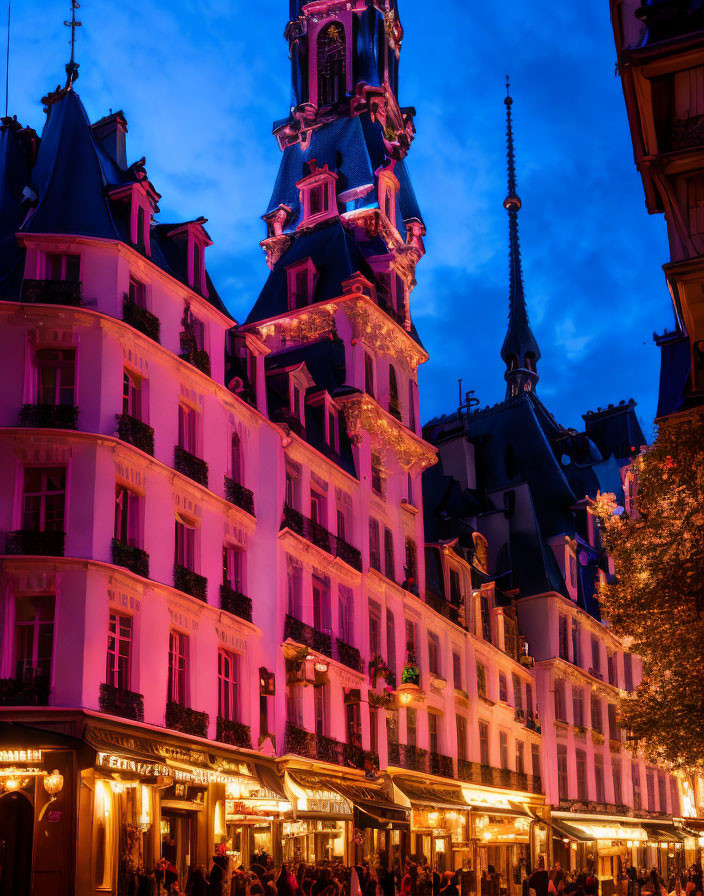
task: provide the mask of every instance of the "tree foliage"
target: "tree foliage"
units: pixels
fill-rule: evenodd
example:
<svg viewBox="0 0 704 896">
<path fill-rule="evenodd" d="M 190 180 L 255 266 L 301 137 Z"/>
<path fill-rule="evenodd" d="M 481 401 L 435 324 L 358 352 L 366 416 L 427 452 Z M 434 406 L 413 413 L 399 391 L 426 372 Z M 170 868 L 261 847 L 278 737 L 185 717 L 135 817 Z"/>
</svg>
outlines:
<svg viewBox="0 0 704 896">
<path fill-rule="evenodd" d="M 696 414 L 662 420 L 655 443 L 634 462 L 637 486 L 634 505 L 622 514 L 613 495 L 602 495 L 592 504 L 602 531 L 602 541 L 615 564 L 615 578 L 599 587 L 603 609 L 613 629 L 643 661 L 643 681 L 633 694 L 622 696 L 621 715 L 623 726 L 651 759 L 668 762 L 677 769 L 704 769 L 704 415 Z"/>
</svg>

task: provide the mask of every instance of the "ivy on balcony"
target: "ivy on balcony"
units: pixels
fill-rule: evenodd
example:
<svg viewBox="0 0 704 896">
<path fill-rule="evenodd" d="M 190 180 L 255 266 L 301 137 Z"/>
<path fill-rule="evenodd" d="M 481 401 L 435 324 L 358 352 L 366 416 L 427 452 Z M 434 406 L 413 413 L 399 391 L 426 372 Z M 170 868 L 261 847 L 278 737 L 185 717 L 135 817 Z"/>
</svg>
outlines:
<svg viewBox="0 0 704 896">
<path fill-rule="evenodd" d="M 315 545 L 327 553 L 339 558 L 353 568 L 361 572 L 362 568 L 361 552 L 343 539 L 333 535 L 323 526 L 305 516 L 286 503 L 284 509 L 281 529 L 287 528 Z"/>
<path fill-rule="evenodd" d="M 252 622 L 252 600 L 245 595 L 232 589 L 230 585 L 224 583 L 220 586 L 221 608 L 249 622 Z"/>
<path fill-rule="evenodd" d="M 208 734 L 209 718 L 207 713 L 197 711 L 173 701 L 168 701 L 166 707 L 165 721 L 166 727 L 194 736 L 206 738 Z"/>
<path fill-rule="evenodd" d="M 332 638 L 329 633 L 320 631 L 304 623 L 292 616 L 287 614 L 285 619 L 284 640 L 288 639 L 306 646 L 311 649 L 328 657 L 332 657 Z"/>
<path fill-rule="evenodd" d="M 455 778 L 452 757 L 436 752 L 431 751 L 429 754 L 429 772 L 431 774 L 447 778 Z"/>
<path fill-rule="evenodd" d="M 55 556 L 64 556 L 65 533 L 56 531 L 20 530 L 7 533 L 5 552 L 12 555 Z"/>
<path fill-rule="evenodd" d="M 57 280 L 47 280 L 25 279 L 22 288 L 22 302 L 32 303 L 52 304 L 76 307 L 82 305 L 82 283 Z"/>
<path fill-rule="evenodd" d="M 20 418 L 20 426 L 38 428 L 77 429 L 78 407 L 70 405 L 26 404 L 21 407 Z"/>
<path fill-rule="evenodd" d="M 206 375 L 211 376 L 211 364 L 209 356 L 205 349 L 199 349 L 195 340 L 188 332 L 182 331 L 180 335 L 180 358 L 195 367 Z"/>
<path fill-rule="evenodd" d="M 116 414 L 118 438 L 127 443 L 152 456 L 154 455 L 154 429 L 147 424 L 128 414 Z"/>
<path fill-rule="evenodd" d="M 48 706 L 49 690 L 49 680 L 47 676 L 36 675 L 25 679 L 9 678 L 0 680 L 0 706 Z"/>
<path fill-rule="evenodd" d="M 253 492 L 230 477 L 225 476 L 225 496 L 227 501 L 244 510 L 254 517 L 254 507 Z"/>
<path fill-rule="evenodd" d="M 117 539 L 113 538 L 112 543 L 112 559 L 114 564 L 128 569 L 137 575 L 147 578 L 149 577 L 149 554 L 145 551 L 134 546 L 128 545 Z"/>
<path fill-rule="evenodd" d="M 179 590 L 192 596 L 204 602 L 207 602 L 207 579 L 184 566 L 175 562 L 174 567 L 174 587 Z"/>
<path fill-rule="evenodd" d="M 312 759 L 316 759 L 316 754 L 315 735 L 302 728 L 287 721 L 285 732 L 285 743 L 284 752 Z"/>
<path fill-rule="evenodd" d="M 107 713 L 138 721 L 144 721 L 144 700 L 143 695 L 132 691 L 120 689 L 106 683 L 101 683 L 100 687 L 99 704 L 101 710 Z"/>
<path fill-rule="evenodd" d="M 174 467 L 177 472 L 181 473 L 202 486 L 208 487 L 208 464 L 178 445 L 174 447 Z"/>
<path fill-rule="evenodd" d="M 129 295 L 125 293 L 123 297 L 123 318 L 125 322 L 154 341 L 160 344 L 160 321 L 158 317 L 141 306 L 130 300 Z"/>
<path fill-rule="evenodd" d="M 357 672 L 363 672 L 363 664 L 360 652 L 358 649 L 346 643 L 338 638 L 336 641 L 336 657 L 339 662 L 351 669 Z"/>
<path fill-rule="evenodd" d="M 246 749 L 252 749 L 251 730 L 247 725 L 218 716 L 216 728 L 216 740 L 229 745 Z"/>
</svg>

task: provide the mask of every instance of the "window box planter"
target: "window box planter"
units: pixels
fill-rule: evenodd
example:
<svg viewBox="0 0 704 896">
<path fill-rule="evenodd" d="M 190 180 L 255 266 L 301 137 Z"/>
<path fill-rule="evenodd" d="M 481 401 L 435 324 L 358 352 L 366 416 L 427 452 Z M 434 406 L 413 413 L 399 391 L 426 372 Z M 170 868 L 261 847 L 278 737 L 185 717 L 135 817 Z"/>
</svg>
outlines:
<svg viewBox="0 0 704 896">
<path fill-rule="evenodd" d="M 223 718 L 218 715 L 217 719 L 216 736 L 216 740 L 229 745 L 246 749 L 252 749 L 251 733 L 250 727 L 241 723 Z"/>
<path fill-rule="evenodd" d="M 250 514 L 254 517 L 254 507 L 253 492 L 230 477 L 225 477 L 225 494 L 226 500 Z"/>
<path fill-rule="evenodd" d="M 64 556 L 65 532 L 48 531 L 20 530 L 7 533 L 5 550 L 7 554 L 16 555 L 51 556 Z"/>
<path fill-rule="evenodd" d="M 209 717 L 207 713 L 194 710 L 173 701 L 169 701 L 166 706 L 165 723 L 167 727 L 189 735 L 207 738 L 208 733 Z"/>
<path fill-rule="evenodd" d="M 208 486 L 208 464 L 204 461 L 177 445 L 174 449 L 174 467 L 176 471 L 186 476 L 197 483 L 207 488 Z"/>
<path fill-rule="evenodd" d="M 0 679 L 0 706 L 47 706 L 49 701 L 49 678 L 42 676 L 36 676 L 24 680 L 12 678 Z"/>
<path fill-rule="evenodd" d="M 287 721 L 285 733 L 285 745 L 284 752 L 312 759 L 316 759 L 316 752 L 315 735 L 302 728 Z"/>
<path fill-rule="evenodd" d="M 147 424 L 127 414 L 116 414 L 118 438 L 127 443 L 152 456 L 154 455 L 154 429 Z"/>
<path fill-rule="evenodd" d="M 106 683 L 101 683 L 100 687 L 99 704 L 101 711 L 114 715 L 138 721 L 144 721 L 144 700 L 143 695 L 132 691 L 119 689 Z"/>
<path fill-rule="evenodd" d="M 65 405 L 33 404 L 26 404 L 21 407 L 20 418 L 20 425 L 26 427 L 40 428 L 77 429 L 78 414 L 79 410 L 77 406 Z"/>
<path fill-rule="evenodd" d="M 400 764 L 404 769 L 415 771 L 429 773 L 428 753 L 426 750 L 411 746 L 404 745 L 400 745 Z"/>
<path fill-rule="evenodd" d="M 180 335 L 180 358 L 195 367 L 209 377 L 211 374 L 211 363 L 208 353 L 203 349 L 198 349 L 190 336 L 183 331 Z"/>
<path fill-rule="evenodd" d="M 135 329 L 147 336 L 157 343 L 160 343 L 160 321 L 158 317 L 129 299 L 128 295 L 124 293 L 123 300 L 123 320 Z"/>
<path fill-rule="evenodd" d="M 447 778 L 454 778 L 454 770 L 452 758 L 443 754 L 433 752 L 429 752 L 429 769 L 431 774 Z"/>
<path fill-rule="evenodd" d="M 174 564 L 174 587 L 179 590 L 192 596 L 204 602 L 207 602 L 207 580 L 206 578 L 179 564 Z"/>
<path fill-rule="evenodd" d="M 112 539 L 112 559 L 114 564 L 128 569 L 137 575 L 147 578 L 149 577 L 149 554 L 145 551 L 139 548 L 125 544 L 117 539 Z"/>
<path fill-rule="evenodd" d="M 222 609 L 249 622 L 252 622 L 252 602 L 250 598 L 232 589 L 229 585 L 224 584 L 220 586 L 221 606 Z"/>
<path fill-rule="evenodd" d="M 76 307 L 82 305 L 82 283 L 56 280 L 47 280 L 25 279 L 22 288 L 22 302 L 32 303 L 52 304 Z"/>
</svg>

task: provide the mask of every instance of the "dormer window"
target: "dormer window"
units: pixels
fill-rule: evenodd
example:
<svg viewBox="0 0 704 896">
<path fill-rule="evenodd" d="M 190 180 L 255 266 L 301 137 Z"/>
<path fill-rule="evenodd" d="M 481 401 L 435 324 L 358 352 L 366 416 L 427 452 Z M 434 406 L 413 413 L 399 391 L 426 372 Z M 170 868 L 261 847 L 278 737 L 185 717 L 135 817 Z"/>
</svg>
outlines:
<svg viewBox="0 0 704 896">
<path fill-rule="evenodd" d="M 149 181 L 144 171 L 141 169 L 136 172 L 139 178 L 137 182 L 129 184 L 112 191 L 109 197 L 114 201 L 128 205 L 130 242 L 139 252 L 149 257 L 151 253 L 150 230 L 152 214 L 158 212 L 158 200 L 161 198 Z"/>
<path fill-rule="evenodd" d="M 326 391 L 320 391 L 308 396 L 307 402 L 310 407 L 319 408 L 318 415 L 318 420 L 325 442 L 333 452 L 339 453 L 339 407 L 334 401 L 331 395 Z"/>
<path fill-rule="evenodd" d="M 378 193 L 379 207 L 382 212 L 390 224 L 395 228 L 397 224 L 397 216 L 396 211 L 397 197 L 400 190 L 400 183 L 393 173 L 393 167 L 379 169 L 377 172 L 378 180 Z"/>
<path fill-rule="evenodd" d="M 315 159 L 309 161 L 310 174 L 296 184 L 299 190 L 302 213 L 301 224 L 308 224 L 329 218 L 337 214 L 337 207 L 336 186 L 337 176 L 328 170 L 328 165 L 319 170 Z"/>
<path fill-rule="evenodd" d="M 194 291 L 207 298 L 208 294 L 206 280 L 205 249 L 213 244 L 204 226 L 208 219 L 202 217 L 182 225 L 166 234 L 169 239 L 182 240 L 186 241 L 185 251 L 186 255 L 186 279 L 188 284 Z"/>
<path fill-rule="evenodd" d="M 46 280 L 76 283 L 80 282 L 80 269 L 81 255 L 58 254 L 51 253 L 46 255 Z"/>
<path fill-rule="evenodd" d="M 317 273 L 311 258 L 306 260 L 287 269 L 289 309 L 294 310 L 306 307 L 313 302 L 313 297 Z"/>
<path fill-rule="evenodd" d="M 319 107 L 333 104 L 339 102 L 346 94 L 346 39 L 344 26 L 338 20 L 324 25 L 317 37 L 317 98 Z"/>
<path fill-rule="evenodd" d="M 339 452 L 339 418 L 336 410 L 329 408 L 326 417 L 325 437 L 328 445 L 334 452 Z"/>
</svg>

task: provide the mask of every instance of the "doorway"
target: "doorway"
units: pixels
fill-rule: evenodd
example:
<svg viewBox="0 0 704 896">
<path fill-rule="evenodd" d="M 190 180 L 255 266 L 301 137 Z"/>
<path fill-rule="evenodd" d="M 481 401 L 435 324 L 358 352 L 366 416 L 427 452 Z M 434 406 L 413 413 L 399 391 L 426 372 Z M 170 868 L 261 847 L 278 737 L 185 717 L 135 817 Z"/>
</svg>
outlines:
<svg viewBox="0 0 704 896">
<path fill-rule="evenodd" d="M 0 796 L 0 896 L 30 896 L 31 884 L 34 811 L 30 801 L 23 793 L 13 792 Z"/>
<path fill-rule="evenodd" d="M 184 888 L 188 879 L 188 873 L 196 858 L 195 847 L 195 838 L 196 820 L 193 813 L 162 809 L 161 818 L 161 825 L 162 855 L 177 869 L 179 886 Z"/>
</svg>

